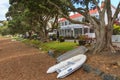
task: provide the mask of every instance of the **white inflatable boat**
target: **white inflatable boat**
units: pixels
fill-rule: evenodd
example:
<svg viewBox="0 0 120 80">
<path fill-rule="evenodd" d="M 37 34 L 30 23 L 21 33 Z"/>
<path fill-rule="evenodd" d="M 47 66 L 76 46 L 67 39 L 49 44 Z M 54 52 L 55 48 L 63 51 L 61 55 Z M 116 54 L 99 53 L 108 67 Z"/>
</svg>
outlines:
<svg viewBox="0 0 120 80">
<path fill-rule="evenodd" d="M 66 60 L 59 63 L 51 67 L 47 70 L 47 73 L 51 73 L 55 72 L 55 71 L 59 73 L 57 77 L 58 78 L 63 78 L 70 74 L 81 67 L 82 65 L 86 60 L 86 55 L 81 54 L 76 56 L 75 56 Z"/>
</svg>

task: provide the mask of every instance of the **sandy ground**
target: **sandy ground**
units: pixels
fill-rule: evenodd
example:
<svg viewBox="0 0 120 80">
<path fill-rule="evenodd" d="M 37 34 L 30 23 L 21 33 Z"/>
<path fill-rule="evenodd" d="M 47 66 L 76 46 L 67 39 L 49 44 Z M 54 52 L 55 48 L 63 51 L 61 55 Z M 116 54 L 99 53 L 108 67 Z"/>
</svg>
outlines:
<svg viewBox="0 0 120 80">
<path fill-rule="evenodd" d="M 29 46 L 17 41 L 11 41 L 10 39 L 6 38 L 2 38 L 0 37 L 0 71 L 0 80 L 102 80 L 96 75 L 91 73 L 87 73 L 81 69 L 78 70 L 71 75 L 63 79 L 56 79 L 57 73 L 47 74 L 46 72 L 48 68 L 56 63 L 56 60 L 53 58 L 52 58 L 45 53 L 35 48 Z M 120 54 L 115 55 L 112 57 L 111 57 L 108 59 L 108 55 L 97 55 L 91 56 L 90 54 L 86 54 L 88 55 L 88 58 L 87 63 L 91 65 L 94 65 L 94 67 L 97 67 L 101 69 L 107 73 L 114 73 L 116 75 L 120 76 L 120 67 L 113 68 L 115 67 L 113 66 L 111 66 L 107 63 L 112 63 L 108 60 L 117 61 L 120 60 Z M 115 70 L 111 70 L 111 68 L 113 69 Z"/>
</svg>

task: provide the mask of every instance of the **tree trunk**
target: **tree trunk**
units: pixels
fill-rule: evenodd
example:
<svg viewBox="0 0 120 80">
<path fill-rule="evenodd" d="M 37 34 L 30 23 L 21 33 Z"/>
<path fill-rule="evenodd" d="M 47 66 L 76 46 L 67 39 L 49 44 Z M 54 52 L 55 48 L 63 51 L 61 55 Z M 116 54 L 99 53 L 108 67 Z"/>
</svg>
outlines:
<svg viewBox="0 0 120 80">
<path fill-rule="evenodd" d="M 43 23 L 42 28 L 42 33 L 43 31 L 42 35 L 43 33 L 42 40 L 44 42 L 48 41 L 48 32 L 46 28 L 46 24 L 48 23 Z"/>
<path fill-rule="evenodd" d="M 112 33 L 113 29 L 110 29 L 111 28 L 106 26 L 105 28 L 101 28 L 102 30 L 97 31 L 99 30 L 95 30 L 96 36 L 96 42 L 95 46 L 93 50 L 93 54 L 100 53 L 102 51 L 107 50 L 111 50 L 111 52 L 115 53 L 115 49 L 113 48 L 112 41 L 111 36 L 112 38 Z M 109 29 L 107 29 L 108 27 Z"/>
<path fill-rule="evenodd" d="M 101 50 L 105 48 L 105 40 L 106 42 L 105 38 L 106 32 L 105 34 L 105 29 L 101 30 L 97 31 L 99 30 L 95 30 L 96 36 L 96 43 L 94 48 L 94 52 L 92 53 L 96 54 L 94 53 L 99 53 Z"/>
</svg>

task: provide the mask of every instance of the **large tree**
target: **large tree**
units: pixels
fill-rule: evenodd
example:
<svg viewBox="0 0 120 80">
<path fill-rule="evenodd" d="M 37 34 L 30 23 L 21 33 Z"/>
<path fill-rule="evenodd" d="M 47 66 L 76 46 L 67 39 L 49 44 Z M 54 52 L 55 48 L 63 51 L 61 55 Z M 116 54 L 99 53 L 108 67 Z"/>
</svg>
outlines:
<svg viewBox="0 0 120 80">
<path fill-rule="evenodd" d="M 29 25 L 26 26 L 30 26 L 30 29 L 36 31 L 34 32 L 38 32 L 41 38 L 42 36 L 42 39 L 47 39 L 47 32 L 48 34 L 47 29 L 47 25 L 50 19 L 51 20 L 52 18 L 56 18 L 55 19 L 53 23 L 53 27 L 56 23 L 54 22 L 57 22 L 58 15 L 59 15 L 56 7 L 55 7 L 47 2 L 47 0 L 42 0 L 44 1 L 40 0 L 31 0 L 27 1 L 23 0 L 10 0 L 10 2 L 11 6 L 9 6 L 14 8 L 9 8 L 8 16 L 10 15 L 12 18 L 12 20 L 8 22 L 11 22 L 15 20 L 15 21 L 19 19 L 17 19 L 20 15 L 23 20 L 20 20 L 24 23 Z M 18 6 L 20 6 L 21 9 L 20 3 L 21 4 L 22 4 L 24 8 L 25 9 L 20 10 Z M 18 13 L 17 17 L 15 12 L 21 12 L 19 13 Z M 18 24 L 22 24 L 20 23 L 15 23 Z M 15 24 L 14 27 L 17 27 Z M 12 14 L 9 14 L 10 13 Z"/>
<path fill-rule="evenodd" d="M 73 23 L 80 24 L 85 24 L 93 27 L 96 35 L 96 43 L 94 49 L 94 53 L 97 53 L 103 50 L 104 49 L 109 49 L 113 52 L 115 52 L 115 50 L 112 44 L 111 35 L 112 37 L 113 29 L 113 24 L 118 15 L 120 11 L 120 1 L 119 3 L 114 14 L 112 14 L 111 7 L 111 0 L 106 0 L 102 3 L 105 3 L 101 6 L 99 6 L 99 0 L 42 0 L 31 0 L 27 1 L 23 0 L 10 0 L 10 3 L 13 4 L 15 2 L 24 4 L 28 9 L 30 12 L 31 13 L 36 15 L 30 17 L 34 17 L 29 20 L 30 22 L 31 20 L 31 25 L 38 23 L 39 23 L 40 29 L 44 34 L 42 35 L 46 36 L 46 23 L 53 17 L 57 15 L 58 17 L 58 14 L 67 19 Z M 69 17 L 69 13 L 71 12 L 76 12 L 84 16 L 84 17 L 87 21 L 86 22 L 82 22 L 70 19 Z M 99 16 L 99 18 L 97 18 L 93 16 L 90 15 L 90 9 L 97 9 Z M 108 23 L 106 25 L 105 20 L 105 14 L 107 14 Z"/>
<path fill-rule="evenodd" d="M 94 52 L 92 53 L 97 53 L 103 50 L 104 49 L 108 49 L 112 51 L 113 52 L 115 52 L 115 50 L 112 44 L 112 40 L 111 39 L 113 31 L 113 24 L 118 15 L 120 11 L 120 1 L 119 3 L 114 14 L 112 14 L 111 7 L 111 0 L 106 0 L 102 3 L 105 3 L 101 6 L 99 6 L 99 0 L 58 0 L 59 4 L 53 2 L 53 0 L 48 0 L 48 2 L 52 5 L 53 5 L 58 9 L 60 14 L 65 18 L 74 23 L 79 24 L 85 24 L 93 27 L 96 35 L 96 43 L 94 48 Z M 69 12 L 76 12 L 80 14 L 86 18 L 87 22 L 82 22 L 73 20 L 68 17 L 70 16 L 65 14 L 67 13 L 64 13 L 63 7 L 66 7 L 66 11 Z M 90 9 L 97 9 L 99 16 L 99 18 L 97 18 L 95 17 L 90 15 Z M 105 20 L 105 14 L 107 14 L 108 23 L 106 25 Z"/>
<path fill-rule="evenodd" d="M 30 29 L 30 26 L 27 21 L 26 18 L 28 19 L 28 16 L 27 18 L 26 13 L 28 12 L 28 8 L 27 10 L 24 4 L 15 2 L 16 3 L 11 3 L 11 4 L 7 13 L 6 14 L 6 18 L 7 18 L 9 22 L 8 25 L 9 30 L 10 28 L 10 33 L 12 34 L 21 33 L 19 34 L 24 33 L 29 30 L 27 29 Z"/>
</svg>

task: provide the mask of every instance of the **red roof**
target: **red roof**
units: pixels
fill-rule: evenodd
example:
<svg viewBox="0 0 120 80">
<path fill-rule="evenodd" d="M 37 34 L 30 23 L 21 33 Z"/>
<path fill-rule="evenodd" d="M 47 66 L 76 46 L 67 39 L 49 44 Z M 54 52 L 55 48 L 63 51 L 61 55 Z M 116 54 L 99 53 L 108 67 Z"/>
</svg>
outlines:
<svg viewBox="0 0 120 80">
<path fill-rule="evenodd" d="M 70 18 L 73 19 L 79 17 L 83 16 L 82 15 L 78 13 L 77 14 L 71 15 Z M 97 8 L 93 10 L 88 11 L 91 13 L 89 14 L 93 14 L 97 13 L 98 9 L 97 11 Z M 60 18 L 59 21 L 64 21 L 68 19 L 65 18 Z M 117 9 L 112 5 L 110 6 L 114 9 Z M 104 8 L 102 7 L 105 5 L 101 6 L 101 8 Z"/>
<path fill-rule="evenodd" d="M 89 14 L 93 14 L 97 13 L 97 9 L 92 10 L 88 11 L 91 13 Z"/>
<path fill-rule="evenodd" d="M 83 16 L 81 14 L 77 13 L 78 14 L 71 15 L 70 18 L 72 19 L 77 18 Z M 95 10 L 90 10 L 90 14 L 93 14 L 97 12 L 97 9 L 93 9 Z M 65 18 L 60 18 L 59 21 L 64 21 L 68 19 Z"/>
<path fill-rule="evenodd" d="M 71 15 L 70 18 L 73 19 L 81 16 L 83 15 L 76 13 L 78 14 Z M 65 18 L 60 18 L 59 21 L 64 21 L 68 19 Z"/>
<path fill-rule="evenodd" d="M 76 18 L 81 16 L 83 15 L 76 13 L 78 14 L 71 15 L 70 17 L 71 19 Z"/>
<path fill-rule="evenodd" d="M 82 15 L 78 13 L 77 14 L 71 15 L 70 18 L 73 19 L 79 17 L 83 16 Z M 97 8 L 93 10 L 88 11 L 91 13 L 89 14 L 96 14 L 98 10 L 97 9 Z M 60 18 L 59 21 L 64 21 L 68 19 L 65 18 Z M 104 6 L 105 5 L 104 2 L 102 3 L 100 8 L 102 9 Z M 110 6 L 114 9 L 117 9 L 112 5 Z"/>
</svg>

